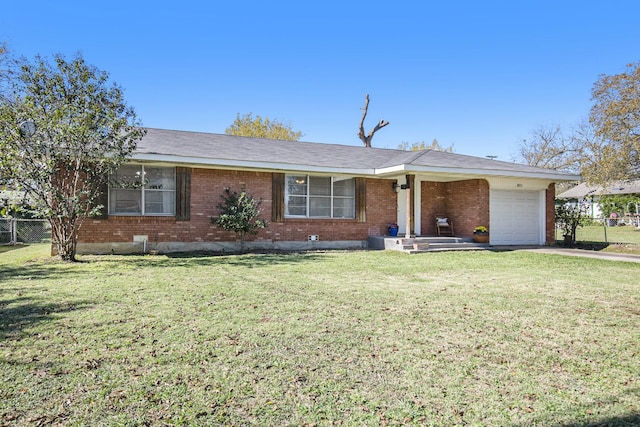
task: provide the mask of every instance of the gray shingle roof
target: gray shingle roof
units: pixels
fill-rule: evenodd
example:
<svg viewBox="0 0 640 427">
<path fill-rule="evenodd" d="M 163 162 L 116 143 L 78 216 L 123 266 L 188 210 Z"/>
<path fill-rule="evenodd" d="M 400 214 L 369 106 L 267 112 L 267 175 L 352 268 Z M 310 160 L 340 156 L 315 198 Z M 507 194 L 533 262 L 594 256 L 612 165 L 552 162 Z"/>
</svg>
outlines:
<svg viewBox="0 0 640 427">
<path fill-rule="evenodd" d="M 586 183 L 582 183 L 558 195 L 557 198 L 570 199 L 576 199 L 594 195 L 605 195 L 628 194 L 640 194 L 640 180 L 632 181 L 626 182 L 620 181 L 604 186 L 597 186 L 589 185 Z"/>
<path fill-rule="evenodd" d="M 146 135 L 138 145 L 137 154 L 154 154 L 204 159 L 215 159 L 253 163 L 301 165 L 320 167 L 364 169 L 372 169 L 398 154 L 398 150 L 368 149 L 361 147 L 295 141 L 273 140 L 206 133 L 153 129 L 148 129 Z"/>
<path fill-rule="evenodd" d="M 135 158 L 143 160 L 163 159 L 178 162 L 199 163 L 213 165 L 262 165 L 267 169 L 291 169 L 300 170 L 306 168 L 310 170 L 325 169 L 332 172 L 340 170 L 359 171 L 364 174 L 380 174 L 385 169 L 428 172 L 432 170 L 443 171 L 449 170 L 456 173 L 489 173 L 493 175 L 514 175 L 523 176 L 530 175 L 540 178 L 573 180 L 579 177 L 531 166 L 433 150 L 411 151 L 295 141 L 272 140 L 207 133 L 157 129 L 149 128 L 144 138 L 139 142 Z"/>
</svg>

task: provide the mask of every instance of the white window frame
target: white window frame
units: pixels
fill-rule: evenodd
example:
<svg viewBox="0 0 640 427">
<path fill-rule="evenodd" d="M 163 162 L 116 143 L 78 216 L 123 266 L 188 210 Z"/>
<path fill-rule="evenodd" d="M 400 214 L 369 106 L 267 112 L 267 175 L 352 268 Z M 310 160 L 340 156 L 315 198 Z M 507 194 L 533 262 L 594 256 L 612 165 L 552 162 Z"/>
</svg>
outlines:
<svg viewBox="0 0 640 427">
<path fill-rule="evenodd" d="M 148 165 L 147 168 L 172 170 L 173 176 L 173 188 L 167 189 L 149 187 L 144 181 L 145 171 L 145 165 L 139 164 L 127 164 L 122 166 L 139 168 L 139 175 L 142 177 L 140 181 L 141 185 L 127 190 L 128 191 L 140 191 L 140 208 L 139 212 L 116 211 L 112 209 L 112 197 L 114 197 L 114 190 L 124 189 L 121 187 L 114 186 L 110 178 L 108 196 L 108 214 L 114 216 L 176 216 L 176 210 L 176 168 L 174 167 L 158 166 Z M 169 195 L 169 199 L 171 204 L 171 212 L 154 212 L 150 213 L 146 212 L 146 197 L 148 192 L 150 194 L 154 192 L 161 192 Z"/>
<path fill-rule="evenodd" d="M 356 198 L 355 191 L 355 177 L 331 176 L 296 174 L 285 174 L 285 218 L 292 218 L 323 219 L 355 219 Z M 311 209 L 310 202 L 312 198 L 326 198 L 330 200 L 330 216 L 310 216 Z M 330 178 L 330 194 L 326 195 L 322 194 L 311 194 L 311 187 L 309 183 L 312 178 Z M 351 200 L 351 206 L 352 216 L 335 216 L 335 202 L 337 199 L 346 200 Z M 350 196 L 335 195 L 335 183 L 340 181 L 351 180 L 353 185 L 353 194 Z M 305 198 L 304 210 L 305 214 L 289 214 L 289 202 L 291 197 Z M 306 194 L 291 193 L 289 182 L 293 177 L 302 180 L 298 184 L 306 188 Z M 298 205 L 298 208 L 302 208 L 302 205 Z"/>
</svg>

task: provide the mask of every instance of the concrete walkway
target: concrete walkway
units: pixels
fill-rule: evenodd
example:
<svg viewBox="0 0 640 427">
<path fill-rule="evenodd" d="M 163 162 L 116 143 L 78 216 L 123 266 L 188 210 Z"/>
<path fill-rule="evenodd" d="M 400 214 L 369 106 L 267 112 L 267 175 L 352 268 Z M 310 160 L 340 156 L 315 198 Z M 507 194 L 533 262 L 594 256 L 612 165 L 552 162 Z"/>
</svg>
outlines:
<svg viewBox="0 0 640 427">
<path fill-rule="evenodd" d="M 553 254 L 569 256 L 584 257 L 616 261 L 635 262 L 640 264 L 640 255 L 616 253 L 611 253 L 595 251 L 576 249 L 549 247 L 541 247 L 539 248 L 533 248 L 523 249 L 523 250 L 540 253 Z"/>
</svg>

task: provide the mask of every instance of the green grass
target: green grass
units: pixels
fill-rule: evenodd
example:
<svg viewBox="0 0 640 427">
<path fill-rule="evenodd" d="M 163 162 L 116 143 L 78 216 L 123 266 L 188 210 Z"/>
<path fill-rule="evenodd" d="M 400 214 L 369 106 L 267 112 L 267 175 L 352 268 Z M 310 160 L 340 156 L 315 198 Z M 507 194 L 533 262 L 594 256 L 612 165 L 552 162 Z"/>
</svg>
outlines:
<svg viewBox="0 0 640 427">
<path fill-rule="evenodd" d="M 640 228 L 633 226 L 623 226 L 605 227 L 601 225 L 592 225 L 590 226 L 579 227 L 576 231 L 576 240 L 583 242 L 597 242 L 620 243 L 640 245 Z M 560 230 L 556 230 L 556 240 L 561 241 L 562 239 L 562 234 Z"/>
<path fill-rule="evenodd" d="M 639 264 L 523 252 L 457 252 L 414 255 L 383 251 L 227 256 L 123 256 L 81 257 L 82 262 L 68 265 L 50 260 L 47 246 L 35 245 L 0 253 L 0 425 L 341 425 L 527 426 L 638 425 L 640 421 L 640 298 Z"/>
</svg>

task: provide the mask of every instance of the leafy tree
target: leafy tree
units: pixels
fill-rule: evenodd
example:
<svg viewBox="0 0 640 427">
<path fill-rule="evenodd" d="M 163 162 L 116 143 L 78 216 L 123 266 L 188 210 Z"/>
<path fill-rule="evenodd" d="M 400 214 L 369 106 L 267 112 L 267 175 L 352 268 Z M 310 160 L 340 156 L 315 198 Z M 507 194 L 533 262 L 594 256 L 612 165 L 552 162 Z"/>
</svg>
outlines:
<svg viewBox="0 0 640 427">
<path fill-rule="evenodd" d="M 242 115 L 238 114 L 234 122 L 224 132 L 229 135 L 282 140 L 298 141 L 303 135 L 301 131 L 293 131 L 290 124 L 285 124 L 279 121 L 257 116 L 253 118 L 252 113 Z"/>
<path fill-rule="evenodd" d="M 599 146 L 595 146 L 593 151 L 594 159 L 584 171 L 588 179 L 593 182 L 604 183 L 620 179 L 624 180 L 640 178 L 640 63 L 626 65 L 626 70 L 622 73 L 610 76 L 602 75 L 592 88 L 592 98 L 595 102 L 590 113 L 590 121 L 593 126 L 598 137 Z"/>
<path fill-rule="evenodd" d="M 52 64 L 38 55 L 33 63 L 22 60 L 16 73 L 11 75 L 9 98 L 0 103 L 0 150 L 5 161 L 0 164 L 0 175 L 20 189 L 27 192 L 34 205 L 35 210 L 51 222 L 52 240 L 58 254 L 63 260 L 74 261 L 76 256 L 77 235 L 86 217 L 96 214 L 103 208 L 97 201 L 109 173 L 117 169 L 133 152 L 144 131 L 139 126 L 132 108 L 126 105 L 121 87 L 108 82 L 108 74 L 86 63 L 80 54 L 68 61 L 60 55 L 56 55 Z"/>
<path fill-rule="evenodd" d="M 6 101 L 6 96 L 7 84 L 9 80 L 9 77 L 11 66 L 13 63 L 12 57 L 11 57 L 7 46 L 5 42 L 0 42 L 0 101 Z"/>
<path fill-rule="evenodd" d="M 636 212 L 636 207 L 640 202 L 640 196 L 633 194 L 619 194 L 615 195 L 607 195 L 601 196 L 598 202 L 601 210 L 604 217 L 609 217 L 613 212 L 620 216 L 627 213 L 633 214 L 637 214 L 640 212 Z"/>
<path fill-rule="evenodd" d="M 429 146 L 423 141 L 419 143 L 414 143 L 410 145 L 408 142 L 403 142 L 399 144 L 398 149 L 409 151 L 417 151 L 429 149 L 438 151 L 449 152 L 454 152 L 453 145 L 446 148 L 440 145 L 438 141 L 434 138 L 431 144 Z"/>
<path fill-rule="evenodd" d="M 562 200 L 556 207 L 555 211 L 556 223 L 563 232 L 564 242 L 564 246 L 574 246 L 576 239 L 576 229 L 586 224 L 589 220 L 587 204 L 573 202 Z"/>
<path fill-rule="evenodd" d="M 581 138 L 586 130 L 583 125 L 571 134 L 564 133 L 560 126 L 556 125 L 554 126 L 540 126 L 532 131 L 530 140 L 524 139 L 520 145 L 515 160 L 520 161 L 528 165 L 574 173 L 579 173 L 584 155 L 584 140 Z"/>
<path fill-rule="evenodd" d="M 28 218 L 32 219 L 36 218 L 43 219 L 38 217 L 38 213 L 33 210 L 32 204 L 25 192 L 8 190 L 0 190 L 0 217 L 21 218 Z"/>
<path fill-rule="evenodd" d="M 227 188 L 221 196 L 222 202 L 216 206 L 220 211 L 220 216 L 211 218 L 212 223 L 226 230 L 236 233 L 240 237 L 241 251 L 244 252 L 244 244 L 247 234 L 257 234 L 259 229 L 265 228 L 269 225 L 266 220 L 260 218 L 261 211 L 260 207 L 262 200 L 258 201 L 244 191 L 238 193 Z"/>
</svg>

